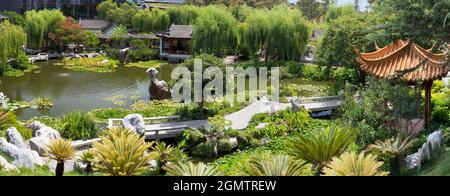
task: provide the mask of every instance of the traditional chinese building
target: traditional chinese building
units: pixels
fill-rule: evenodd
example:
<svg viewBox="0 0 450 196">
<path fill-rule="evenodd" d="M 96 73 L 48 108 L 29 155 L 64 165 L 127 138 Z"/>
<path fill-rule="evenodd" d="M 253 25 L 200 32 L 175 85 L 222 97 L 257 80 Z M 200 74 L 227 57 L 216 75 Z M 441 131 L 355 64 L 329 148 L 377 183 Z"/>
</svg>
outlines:
<svg viewBox="0 0 450 196">
<path fill-rule="evenodd" d="M 160 57 L 163 59 L 167 59 L 172 62 L 179 62 L 184 60 L 190 58 L 192 50 L 191 49 L 191 41 L 193 34 L 193 27 L 190 25 L 171 25 L 170 29 L 164 32 L 156 35 L 161 38 L 160 45 Z"/>
<path fill-rule="evenodd" d="M 410 39 L 406 41 L 402 40 L 398 40 L 387 46 L 382 48 L 377 47 L 376 51 L 369 53 L 360 53 L 358 49 L 355 46 L 355 50 L 358 56 L 358 60 L 361 64 L 361 69 L 365 72 L 378 78 L 389 79 L 399 79 L 411 83 L 423 82 L 423 87 L 425 91 L 425 107 L 424 112 L 425 126 L 428 126 L 431 115 L 431 108 L 430 104 L 431 100 L 431 89 L 434 80 L 440 80 L 448 74 L 449 70 L 449 61 L 447 53 L 439 54 L 432 53 L 432 49 L 425 49 L 416 44 Z"/>
<path fill-rule="evenodd" d="M 2 21 L 7 20 L 10 18 L 8 16 L 0 15 L 0 22 L 4 22 Z"/>
</svg>

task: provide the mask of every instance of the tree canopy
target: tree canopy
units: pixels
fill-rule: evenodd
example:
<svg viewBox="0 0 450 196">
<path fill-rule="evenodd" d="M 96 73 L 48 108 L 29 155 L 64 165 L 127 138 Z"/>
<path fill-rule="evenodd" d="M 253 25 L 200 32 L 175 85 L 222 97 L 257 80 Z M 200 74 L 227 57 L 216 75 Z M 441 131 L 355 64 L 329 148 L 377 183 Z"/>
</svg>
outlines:
<svg viewBox="0 0 450 196">
<path fill-rule="evenodd" d="M 33 48 L 40 48 L 46 46 L 48 46 L 49 36 L 50 33 L 54 32 L 65 19 L 65 17 L 60 10 L 45 10 L 37 11 L 33 10 L 25 12 L 25 27 L 28 37 L 28 45 Z"/>
<path fill-rule="evenodd" d="M 7 21 L 0 23 L 0 74 L 4 73 L 8 67 L 8 61 L 11 59 L 15 59 L 23 52 L 22 47 L 26 42 L 27 38 L 26 34 L 21 27 L 10 23 L 9 21 Z"/>
</svg>

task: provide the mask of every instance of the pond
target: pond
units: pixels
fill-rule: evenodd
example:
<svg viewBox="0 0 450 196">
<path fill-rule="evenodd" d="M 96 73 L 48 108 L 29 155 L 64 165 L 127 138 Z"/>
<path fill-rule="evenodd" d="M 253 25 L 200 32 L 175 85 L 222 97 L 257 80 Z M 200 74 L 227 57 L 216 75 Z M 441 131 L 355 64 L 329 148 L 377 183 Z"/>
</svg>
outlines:
<svg viewBox="0 0 450 196">
<path fill-rule="evenodd" d="M 0 91 L 12 100 L 21 101 L 29 101 L 39 97 L 49 97 L 55 106 L 48 111 L 41 111 L 29 108 L 17 110 L 15 111 L 18 117 L 25 120 L 39 115 L 58 116 L 74 110 L 88 111 L 99 108 L 126 108 L 130 106 L 134 100 L 145 100 L 149 99 L 148 89 L 149 79 L 143 68 L 126 67 L 119 67 L 115 72 L 105 73 L 83 72 L 76 72 L 54 65 L 57 61 L 51 61 L 47 62 L 39 63 L 40 69 L 36 70 L 21 77 L 12 77 L 0 76 Z M 165 80 L 169 80 L 171 71 L 175 65 L 163 65 L 159 70 L 159 77 Z"/>
<path fill-rule="evenodd" d="M 60 61 L 50 61 L 36 64 L 41 68 L 30 73 L 26 73 L 20 77 L 14 77 L 0 76 L 0 91 L 12 100 L 19 101 L 31 101 L 36 98 L 41 97 L 48 97 L 52 101 L 54 105 L 51 109 L 43 111 L 31 108 L 20 109 L 15 111 L 16 115 L 23 120 L 27 120 L 35 116 L 60 116 L 65 114 L 70 111 L 79 110 L 86 112 L 96 109 L 103 108 L 128 108 L 134 101 L 141 100 L 149 100 L 149 95 L 148 91 L 149 81 L 148 75 L 145 73 L 146 69 L 133 67 L 118 67 L 115 72 L 104 73 L 71 71 L 55 64 Z M 330 83 L 324 82 L 310 81 L 298 78 L 297 79 L 285 80 L 280 82 L 285 83 L 300 84 L 302 88 L 298 90 L 301 95 L 308 96 L 328 87 Z M 160 66 L 158 77 L 163 80 L 170 82 L 171 71 L 178 65 L 168 64 Z"/>
</svg>

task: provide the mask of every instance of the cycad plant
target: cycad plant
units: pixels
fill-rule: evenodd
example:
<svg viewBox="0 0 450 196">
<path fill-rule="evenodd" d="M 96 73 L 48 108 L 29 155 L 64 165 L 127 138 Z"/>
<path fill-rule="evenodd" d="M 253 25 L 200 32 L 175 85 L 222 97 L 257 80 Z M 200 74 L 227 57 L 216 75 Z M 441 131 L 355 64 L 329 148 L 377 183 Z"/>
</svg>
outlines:
<svg viewBox="0 0 450 196">
<path fill-rule="evenodd" d="M 390 162 L 390 171 L 391 175 L 398 175 L 400 171 L 400 163 L 403 158 L 404 158 L 405 154 L 414 144 L 417 140 L 414 136 L 410 136 L 402 134 L 398 134 L 396 137 L 388 139 L 384 141 L 378 141 L 374 144 L 373 145 L 369 145 L 369 149 L 372 150 L 378 151 L 382 154 L 388 156 L 390 159 L 389 164 Z"/>
<path fill-rule="evenodd" d="M 56 161 L 57 165 L 55 171 L 55 175 L 58 176 L 63 176 L 64 170 L 64 165 L 65 161 L 67 161 L 73 159 L 75 155 L 75 150 L 72 145 L 72 143 L 70 140 L 60 139 L 56 139 L 51 141 L 47 147 L 47 154 L 49 158 Z"/>
<path fill-rule="evenodd" d="M 93 152 L 95 159 L 94 169 L 105 174 L 113 176 L 131 176 L 140 174 L 145 170 L 150 160 L 150 156 L 146 152 L 151 145 L 146 143 L 142 137 L 123 127 L 109 129 L 101 138 L 101 142 L 94 143 L 93 147 Z"/>
<path fill-rule="evenodd" d="M 333 157 L 340 156 L 355 139 L 356 135 L 356 131 L 352 129 L 345 129 L 337 126 L 333 126 L 325 129 L 325 130 L 317 132 L 313 136 L 300 135 L 296 136 L 293 140 L 290 141 L 289 146 L 290 150 L 289 154 L 297 159 L 303 160 L 307 163 L 313 164 L 316 168 L 319 174 L 321 174 L 323 168 L 331 161 Z"/>
<path fill-rule="evenodd" d="M 305 175 L 305 170 L 302 165 L 292 160 L 289 160 L 288 156 L 279 155 L 278 156 L 268 157 L 253 157 L 250 161 L 249 171 L 245 172 L 251 176 L 300 176 Z"/>
<path fill-rule="evenodd" d="M 220 174 L 213 168 L 202 163 L 195 164 L 191 162 L 187 163 L 177 162 L 177 163 L 165 165 L 163 169 L 167 171 L 167 175 L 172 176 L 215 176 Z"/>
<path fill-rule="evenodd" d="M 86 174 L 91 174 L 93 170 L 92 165 L 93 160 L 94 162 L 94 156 L 92 152 L 92 150 L 86 150 L 85 152 L 84 150 L 78 158 L 77 161 L 78 161 L 86 165 L 86 169 L 85 167 L 84 172 Z"/>
<path fill-rule="evenodd" d="M 170 161 L 172 152 L 174 152 L 174 148 L 170 145 L 165 144 L 167 143 L 161 142 L 157 142 L 155 145 L 150 147 L 152 151 L 150 154 L 150 156 L 154 159 L 158 161 L 158 164 L 160 168 L 162 168 Z"/>
<path fill-rule="evenodd" d="M 388 172 L 381 171 L 380 168 L 383 163 L 378 161 L 377 160 L 376 156 L 370 155 L 365 155 L 364 153 L 358 154 L 354 152 L 346 152 L 339 157 L 340 158 L 335 157 L 332 161 L 324 170 L 325 176 L 384 176 L 388 175 Z"/>
</svg>

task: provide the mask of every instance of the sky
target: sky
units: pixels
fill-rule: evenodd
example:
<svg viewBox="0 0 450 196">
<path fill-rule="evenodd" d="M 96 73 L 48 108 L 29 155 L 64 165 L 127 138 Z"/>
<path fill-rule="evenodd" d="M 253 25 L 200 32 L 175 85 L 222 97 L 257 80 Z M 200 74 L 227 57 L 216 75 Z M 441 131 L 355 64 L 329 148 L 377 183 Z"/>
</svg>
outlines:
<svg viewBox="0 0 450 196">
<path fill-rule="evenodd" d="M 337 0 L 337 4 L 340 5 L 350 3 L 354 3 L 354 0 Z M 368 5 L 367 0 L 360 0 L 360 8 L 361 10 L 365 10 L 366 6 Z M 295 2 L 298 0 L 289 0 L 289 2 Z"/>
</svg>

